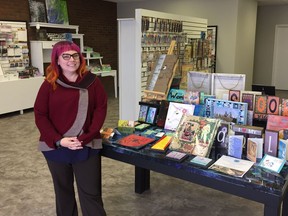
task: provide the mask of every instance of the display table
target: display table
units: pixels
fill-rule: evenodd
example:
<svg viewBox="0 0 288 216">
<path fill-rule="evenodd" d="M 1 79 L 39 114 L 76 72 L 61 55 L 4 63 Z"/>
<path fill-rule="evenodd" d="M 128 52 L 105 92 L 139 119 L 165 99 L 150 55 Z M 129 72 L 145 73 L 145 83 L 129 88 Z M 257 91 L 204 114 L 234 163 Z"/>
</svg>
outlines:
<svg viewBox="0 0 288 216">
<path fill-rule="evenodd" d="M 101 76 L 101 77 L 112 76 L 114 80 L 114 89 L 115 97 L 116 99 L 118 94 L 117 91 L 117 72 L 116 70 L 112 70 L 110 71 L 103 71 L 91 72 L 94 74 Z"/>
<path fill-rule="evenodd" d="M 198 168 L 190 164 L 188 159 L 181 163 L 166 159 L 164 153 L 160 153 L 150 150 L 149 147 L 139 150 L 128 149 L 115 144 L 103 143 L 103 149 L 101 152 L 102 156 L 130 164 L 135 166 L 135 193 L 142 193 L 150 188 L 150 170 L 164 174 L 194 183 L 214 189 L 251 200 L 264 204 L 264 216 L 271 216 L 288 215 L 288 210 L 287 181 L 285 180 L 280 184 L 271 184 L 252 182 L 244 178 L 238 178 L 213 171 L 213 170 Z"/>
</svg>

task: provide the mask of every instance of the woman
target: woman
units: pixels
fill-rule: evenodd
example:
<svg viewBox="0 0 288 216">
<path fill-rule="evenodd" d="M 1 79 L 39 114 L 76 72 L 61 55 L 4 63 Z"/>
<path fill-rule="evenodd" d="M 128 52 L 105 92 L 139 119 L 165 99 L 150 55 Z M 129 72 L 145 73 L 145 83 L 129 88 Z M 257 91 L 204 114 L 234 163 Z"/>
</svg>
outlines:
<svg viewBox="0 0 288 216">
<path fill-rule="evenodd" d="M 39 90 L 34 106 L 35 122 L 40 132 L 40 136 L 39 149 L 43 154 L 46 160 L 53 179 L 56 201 L 56 211 L 58 216 L 73 216 L 78 215 L 74 189 L 74 175 L 76 180 L 78 193 L 82 212 L 84 216 L 97 215 L 106 215 L 103 205 L 101 194 L 101 180 L 100 159 L 99 152 L 102 147 L 102 142 L 99 131 L 103 125 L 106 116 L 107 108 L 107 96 L 102 85 L 97 77 L 86 69 L 86 64 L 78 46 L 72 42 L 66 41 L 61 41 L 54 45 L 51 56 L 51 62 L 46 71 L 46 78 Z"/>
</svg>

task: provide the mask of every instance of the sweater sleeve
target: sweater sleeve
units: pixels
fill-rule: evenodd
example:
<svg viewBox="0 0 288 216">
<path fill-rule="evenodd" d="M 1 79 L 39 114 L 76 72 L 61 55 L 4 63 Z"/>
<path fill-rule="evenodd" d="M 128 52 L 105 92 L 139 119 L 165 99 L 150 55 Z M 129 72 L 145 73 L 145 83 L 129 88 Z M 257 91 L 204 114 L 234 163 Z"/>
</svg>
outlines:
<svg viewBox="0 0 288 216">
<path fill-rule="evenodd" d="M 90 142 L 94 139 L 96 138 L 100 138 L 100 130 L 102 127 L 104 123 L 106 117 L 107 111 L 107 95 L 102 84 L 98 78 L 97 78 L 95 84 L 94 82 L 93 91 L 95 91 L 91 94 L 95 97 L 90 100 L 95 100 L 95 104 L 91 111 L 90 109 L 91 118 L 90 123 L 87 130 L 83 131 L 85 132 L 79 136 L 78 139 L 85 145 Z"/>
<path fill-rule="evenodd" d="M 53 125 L 49 118 L 49 97 L 52 86 L 46 81 L 44 81 L 40 88 L 35 101 L 34 105 L 34 109 L 35 123 L 40 133 L 40 140 L 45 142 L 49 147 L 54 148 L 55 148 L 55 145 L 56 141 L 60 140 L 62 137 L 57 131 Z"/>
</svg>

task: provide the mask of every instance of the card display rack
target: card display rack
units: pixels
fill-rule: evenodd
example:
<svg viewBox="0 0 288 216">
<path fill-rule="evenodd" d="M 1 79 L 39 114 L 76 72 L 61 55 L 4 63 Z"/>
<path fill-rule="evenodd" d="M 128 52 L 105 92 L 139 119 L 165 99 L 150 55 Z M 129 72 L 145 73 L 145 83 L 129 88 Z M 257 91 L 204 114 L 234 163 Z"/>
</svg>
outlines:
<svg viewBox="0 0 288 216">
<path fill-rule="evenodd" d="M 188 17 L 167 13 L 143 9 L 135 9 L 135 18 L 118 19 L 119 63 L 119 112 L 120 119 L 137 119 L 139 111 L 138 103 L 143 96 L 148 83 L 148 79 L 155 64 L 159 56 L 168 52 L 171 40 L 176 40 L 176 45 L 173 52 L 180 59 L 182 58 L 184 51 L 184 43 L 190 38 L 200 38 L 202 32 L 207 32 L 207 19 Z M 178 71 L 174 71 L 177 77 Z M 133 92 L 133 96 L 131 96 L 131 92 Z M 178 64 L 181 65 L 181 60 Z"/>
<path fill-rule="evenodd" d="M 0 98 L 2 102 L 0 108 L 0 114 L 18 111 L 22 114 L 24 109 L 28 109 L 33 107 L 36 96 L 39 88 L 43 81 L 44 80 L 42 76 L 37 77 L 33 77 L 22 79 L 19 78 L 18 73 L 24 70 L 30 63 L 29 56 L 29 52 L 27 39 L 27 27 L 26 22 L 16 21 L 18 22 L 10 21 L 0 21 Z"/>
</svg>

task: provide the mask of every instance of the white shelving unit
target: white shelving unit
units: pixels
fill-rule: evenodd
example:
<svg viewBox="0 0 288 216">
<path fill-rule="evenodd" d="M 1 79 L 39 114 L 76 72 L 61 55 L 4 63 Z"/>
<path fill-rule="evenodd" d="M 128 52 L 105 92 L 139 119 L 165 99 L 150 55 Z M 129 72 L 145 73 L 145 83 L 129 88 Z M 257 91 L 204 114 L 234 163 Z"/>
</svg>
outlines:
<svg viewBox="0 0 288 216">
<path fill-rule="evenodd" d="M 0 114 L 3 114 L 16 111 L 20 111 L 20 114 L 23 114 L 23 109 L 33 108 L 36 97 L 39 89 L 41 85 L 44 80 L 44 77 L 32 77 L 32 78 L 12 80 L 4 81 L 0 81 L 0 98 L 2 102 L 0 108 Z"/>
<path fill-rule="evenodd" d="M 30 41 L 31 55 L 31 60 L 32 66 L 37 67 L 42 75 L 43 73 L 44 75 L 44 63 L 50 63 L 51 54 L 52 50 L 54 44 L 58 42 L 59 41 Z M 82 53 L 84 49 L 84 45 L 83 38 L 84 34 L 78 34 L 79 28 L 79 26 L 73 25 L 52 24 L 48 23 L 35 22 L 31 22 L 29 27 L 34 27 L 37 29 L 44 28 L 53 28 L 66 29 L 70 29 L 75 30 L 75 34 L 72 34 L 72 39 L 79 40 L 80 40 L 80 47 Z"/>
<path fill-rule="evenodd" d="M 108 76 L 112 76 L 114 80 L 114 90 L 115 98 L 117 98 L 118 92 L 117 87 L 118 83 L 117 76 L 117 70 L 113 70 L 109 71 L 90 71 L 93 73 L 99 76 L 104 77 Z M 90 61 L 95 60 L 99 61 L 99 64 L 102 68 L 102 61 L 103 57 L 101 56 L 96 56 L 98 57 L 92 55 L 92 56 L 90 55 L 94 52 L 92 51 L 83 51 L 83 53 L 87 62 L 87 66 L 91 66 Z"/>
<path fill-rule="evenodd" d="M 141 101 L 141 97 L 144 86 L 143 81 L 147 78 L 142 76 L 147 72 L 142 70 L 142 61 L 141 59 L 143 46 L 141 41 L 142 37 L 142 17 L 150 17 L 164 19 L 170 19 L 180 21 L 183 23 L 183 33 L 187 33 L 187 38 L 200 38 L 201 32 L 203 31 L 207 31 L 207 19 L 188 17 L 172 14 L 142 9 L 135 9 L 135 18 L 118 19 L 118 28 L 119 72 L 119 119 L 133 120 L 138 119 L 139 109 L 139 101 Z"/>
</svg>

